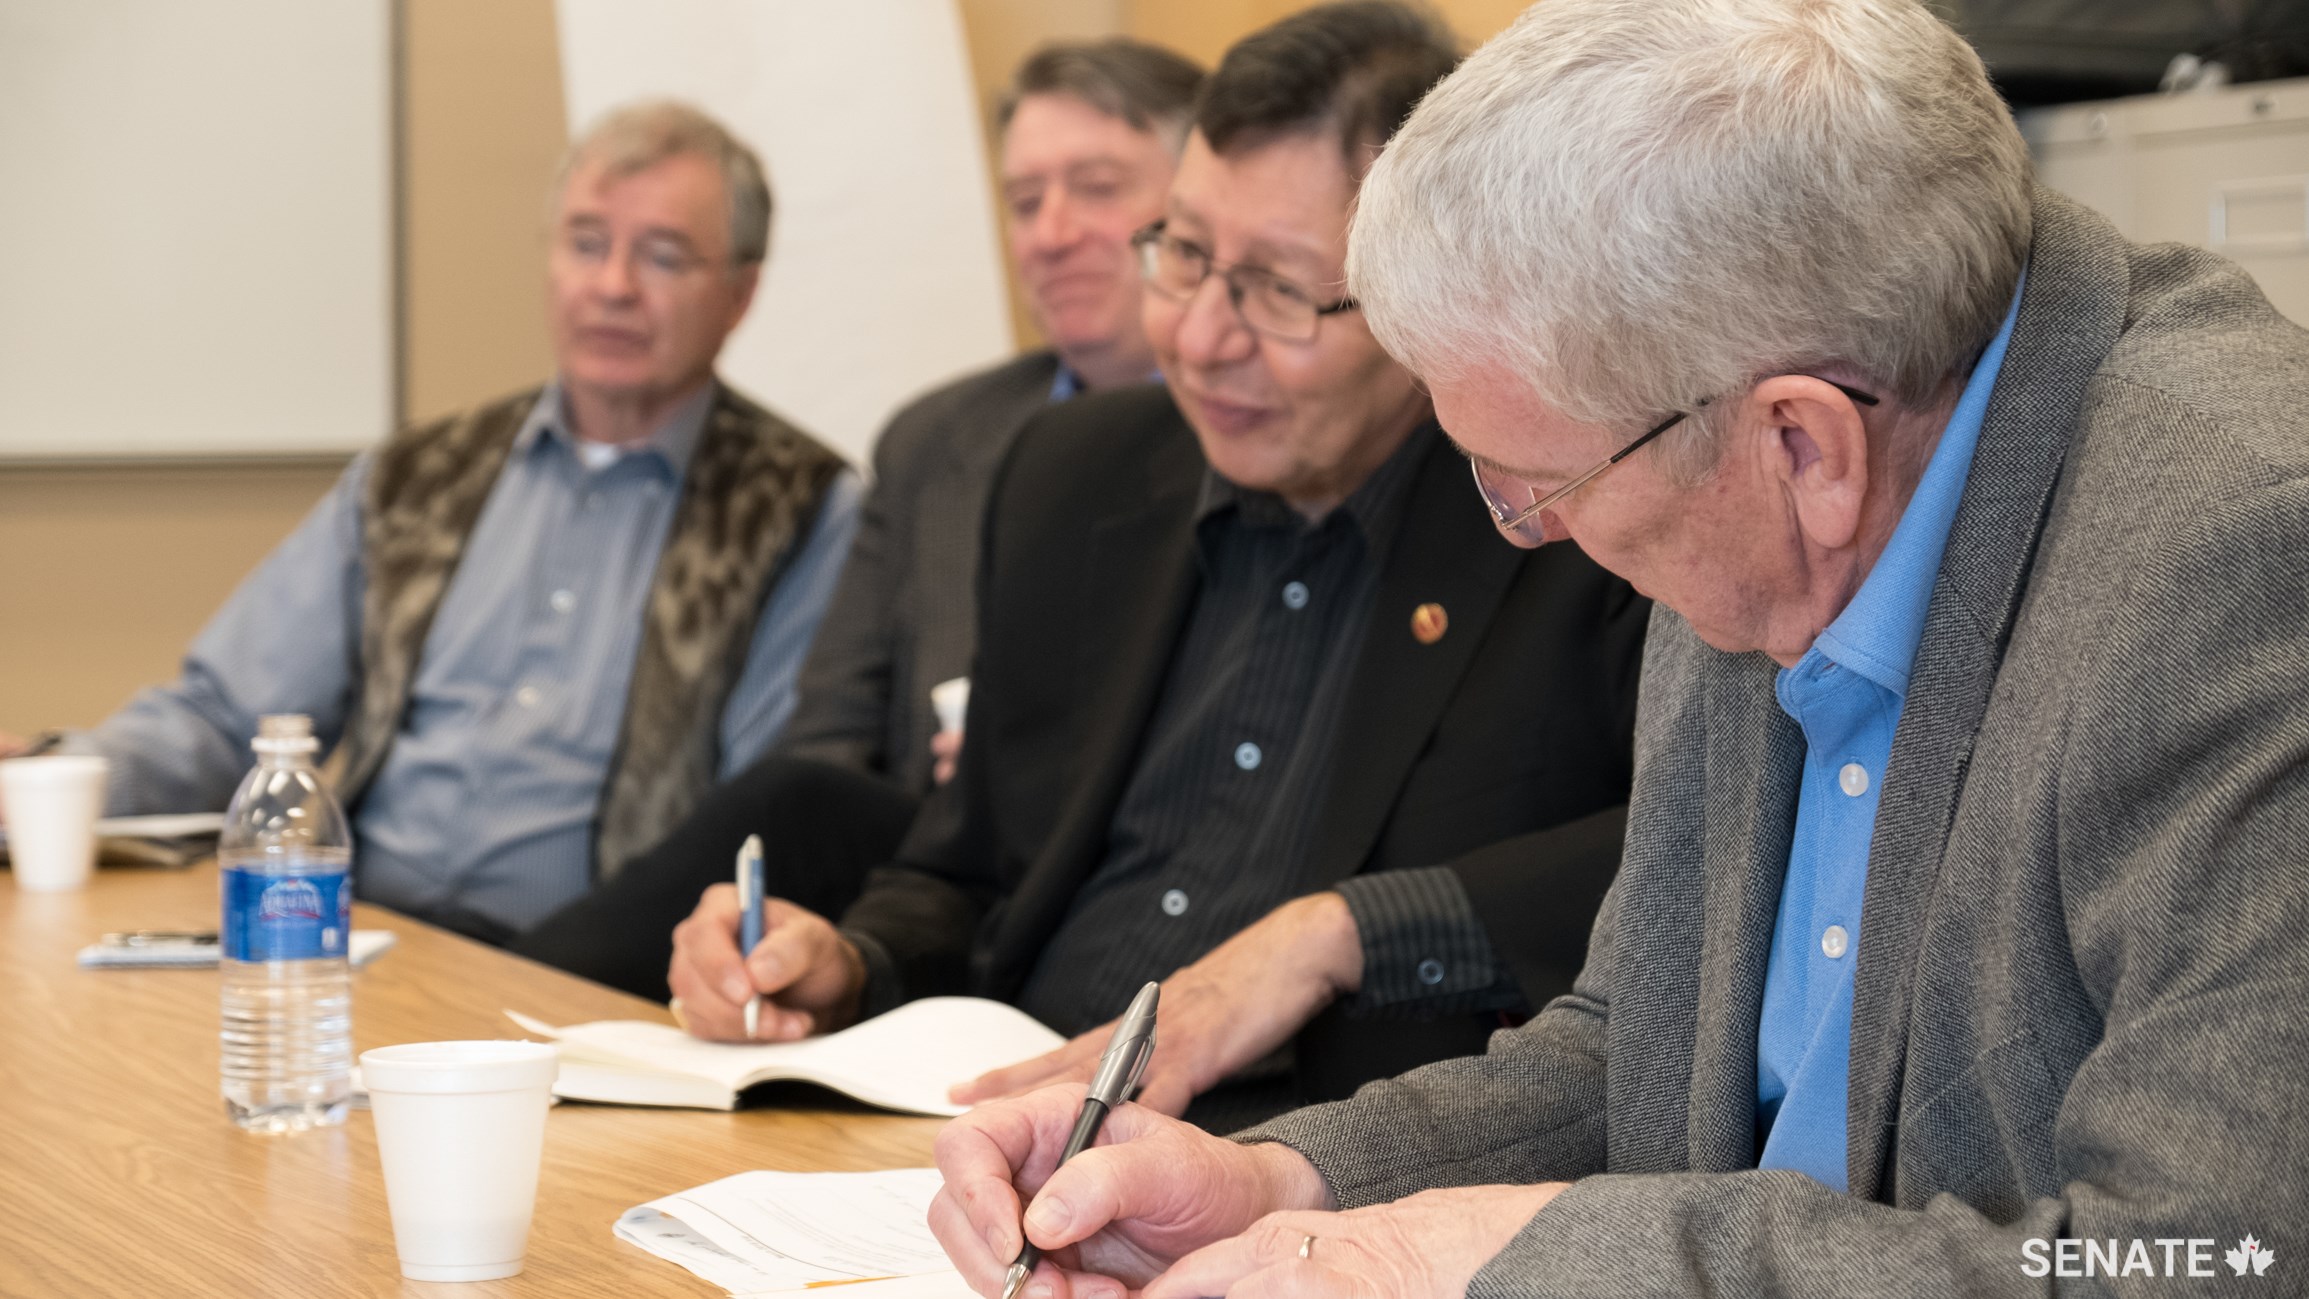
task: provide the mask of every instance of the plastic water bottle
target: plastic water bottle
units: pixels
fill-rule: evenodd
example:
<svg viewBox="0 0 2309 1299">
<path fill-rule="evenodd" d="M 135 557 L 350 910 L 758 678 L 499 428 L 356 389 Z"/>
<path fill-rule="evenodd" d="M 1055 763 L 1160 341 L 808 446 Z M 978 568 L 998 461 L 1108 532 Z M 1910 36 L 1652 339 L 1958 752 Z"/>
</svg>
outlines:
<svg viewBox="0 0 2309 1299">
<path fill-rule="evenodd" d="M 316 743 L 309 718 L 301 715 L 263 716 L 253 747 L 259 759 L 231 801 L 218 847 L 221 871 L 221 1089 L 228 1114 L 239 1127 L 257 1132 L 282 1133 L 343 1123 L 348 1106 L 352 1044 L 349 951 L 351 839 L 345 815 L 315 766 Z"/>
</svg>

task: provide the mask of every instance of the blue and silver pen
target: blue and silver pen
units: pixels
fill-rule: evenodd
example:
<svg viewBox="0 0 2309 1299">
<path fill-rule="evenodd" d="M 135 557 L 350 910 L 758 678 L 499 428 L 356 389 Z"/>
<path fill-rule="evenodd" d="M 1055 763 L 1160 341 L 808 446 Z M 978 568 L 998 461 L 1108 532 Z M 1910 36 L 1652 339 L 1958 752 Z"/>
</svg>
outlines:
<svg viewBox="0 0 2309 1299">
<path fill-rule="evenodd" d="M 748 957 L 763 938 L 765 931 L 766 882 L 764 873 L 762 841 L 758 835 L 749 835 L 739 850 L 736 861 L 736 879 L 741 911 L 741 952 Z M 756 994 L 748 999 L 744 1008 L 744 1026 L 748 1040 L 757 1037 L 761 998 Z"/>
<path fill-rule="evenodd" d="M 1133 1097 L 1154 1050 L 1160 983 L 1149 981 L 1135 997 L 1114 1030 L 1084 1100 L 1076 1124 L 1058 1162 L 1061 1166 L 1092 1143 L 1109 1111 Z M 1040 1249 L 1022 1239 L 1022 1250 L 1005 1274 L 1002 1299 L 1016 1299 L 1040 1259 Z"/>
</svg>

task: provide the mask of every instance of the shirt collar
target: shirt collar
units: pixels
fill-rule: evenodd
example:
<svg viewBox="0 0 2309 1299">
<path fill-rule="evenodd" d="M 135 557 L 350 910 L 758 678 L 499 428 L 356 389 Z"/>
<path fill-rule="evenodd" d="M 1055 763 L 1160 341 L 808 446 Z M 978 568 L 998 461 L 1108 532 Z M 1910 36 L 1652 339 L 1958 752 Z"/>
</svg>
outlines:
<svg viewBox="0 0 2309 1299">
<path fill-rule="evenodd" d="M 1321 520 L 1309 522 L 1274 493 L 1243 488 L 1212 470 L 1206 470 L 1196 513 L 1197 527 L 1224 513 L 1231 513 L 1251 526 L 1284 526 L 1313 530 L 1340 516 L 1360 530 L 1373 556 L 1383 555 L 1399 524 L 1408 496 L 1410 482 L 1442 431 L 1432 419 L 1415 428 L 1404 441 L 1347 499 Z"/>
<path fill-rule="evenodd" d="M 1048 400 L 1053 404 L 1064 402 L 1088 390 L 1080 375 L 1061 359 L 1053 380 Z M 1152 369 L 1145 382 L 1159 384 L 1164 381 L 1160 369 Z"/>
<path fill-rule="evenodd" d="M 658 460 L 675 480 L 683 476 L 720 390 L 716 379 L 674 409 L 644 441 L 627 453 L 649 455 Z M 570 432 L 563 387 L 557 379 L 547 385 L 517 433 L 513 449 L 525 452 L 545 441 L 557 444 L 577 459 L 576 439 Z"/>
<path fill-rule="evenodd" d="M 1922 477 L 1889 542 L 1850 603 L 1818 638 L 1804 658 L 1835 661 L 1904 699 L 1921 638 L 1934 584 L 1986 413 L 2015 324 L 2026 270 L 2000 327 L 1980 355 Z"/>
</svg>

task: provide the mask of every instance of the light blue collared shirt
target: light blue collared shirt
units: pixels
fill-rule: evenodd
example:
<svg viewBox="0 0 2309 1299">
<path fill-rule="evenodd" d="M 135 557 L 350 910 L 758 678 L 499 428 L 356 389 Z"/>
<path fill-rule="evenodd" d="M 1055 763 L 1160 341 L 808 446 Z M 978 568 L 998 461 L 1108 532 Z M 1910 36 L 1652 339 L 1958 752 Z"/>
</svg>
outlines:
<svg viewBox="0 0 2309 1299">
<path fill-rule="evenodd" d="M 361 896 L 421 917 L 475 916 L 520 930 L 591 886 L 592 818 L 620 730 L 646 602 L 685 471 L 713 399 L 708 390 L 673 414 L 645 444 L 608 456 L 571 437 L 555 386 L 531 409 L 473 530 L 423 646 L 403 727 L 356 814 L 356 886 Z M 245 580 L 192 645 L 178 682 L 142 692 L 89 737 L 113 763 L 113 812 L 221 809 L 252 760 L 246 747 L 260 713 L 308 712 L 325 746 L 335 744 L 353 701 L 364 586 L 360 516 L 373 456 L 363 453 L 301 525 Z M 826 605 L 855 527 L 862 485 L 849 470 L 835 480 L 808 536 L 768 601 L 719 725 L 723 776 L 740 770 L 768 747 L 792 712 L 796 672 Z"/>
<path fill-rule="evenodd" d="M 1937 574 L 1989 401 L 2016 318 L 2018 290 L 1999 331 L 1984 350 L 1891 539 L 1852 600 L 1795 665 L 1779 672 L 1775 688 L 1781 708 L 1802 728 L 1806 741 L 1794 835 L 1771 948 L 1758 1035 L 1758 1121 L 1766 1133 L 1760 1166 L 1798 1170 L 1839 1191 L 1847 1190 L 1847 1093 L 1853 990 L 1870 846 L 1884 776 Z"/>
</svg>

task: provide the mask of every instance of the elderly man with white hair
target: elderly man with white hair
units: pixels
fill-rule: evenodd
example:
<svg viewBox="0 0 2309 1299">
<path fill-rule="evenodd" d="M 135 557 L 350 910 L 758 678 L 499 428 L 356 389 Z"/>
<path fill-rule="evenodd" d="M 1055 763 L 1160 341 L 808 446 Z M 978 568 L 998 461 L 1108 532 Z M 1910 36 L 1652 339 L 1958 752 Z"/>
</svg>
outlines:
<svg viewBox="0 0 2309 1299">
<path fill-rule="evenodd" d="M 1982 1294 L 2169 1291 L 2173 1278 L 2271 1270 L 2309 1244 L 2309 869 L 2309 713 L 2297 703 L 2309 607 L 2309 335 L 2278 317 L 2238 268 L 2193 249 L 2131 246 L 2101 217 L 2031 185 L 2025 147 L 1969 48 L 1915 0 L 1545 0 L 1426 98 L 1368 176 L 1352 243 L 1351 282 L 1380 341 L 1424 379 L 1500 530 L 1523 546 L 1569 538 L 1660 602 L 1647 651 L 1627 852 L 1575 990 L 1474 1058 L 1436 1064 L 1222 1142 L 1126 1105 L 1095 1148 L 1053 1172 L 1081 1093 L 1054 1089 L 972 1113 L 942 1136 L 936 1229 L 967 1277 L 986 1291 L 1025 1234 L 1056 1259 L 1036 1280 L 1077 1295 L 1361 1294 Z"/>
</svg>

